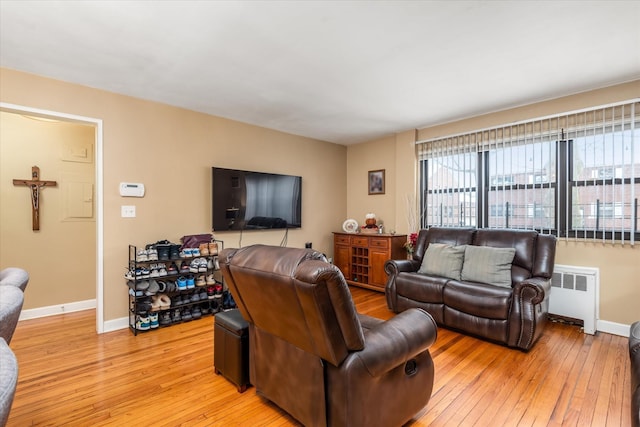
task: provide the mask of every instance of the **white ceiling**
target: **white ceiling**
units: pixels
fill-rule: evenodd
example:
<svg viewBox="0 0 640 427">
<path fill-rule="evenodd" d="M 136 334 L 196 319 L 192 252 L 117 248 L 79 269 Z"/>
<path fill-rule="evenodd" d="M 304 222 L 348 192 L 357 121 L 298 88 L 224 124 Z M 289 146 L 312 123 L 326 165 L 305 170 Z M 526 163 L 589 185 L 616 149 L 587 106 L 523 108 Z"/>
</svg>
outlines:
<svg viewBox="0 0 640 427">
<path fill-rule="evenodd" d="M 36 1 L 0 0 L 0 66 L 146 99 L 313 138 L 343 144 L 358 143 L 394 133 L 531 103 L 640 78 L 640 1 L 180 1 Z"/>
</svg>

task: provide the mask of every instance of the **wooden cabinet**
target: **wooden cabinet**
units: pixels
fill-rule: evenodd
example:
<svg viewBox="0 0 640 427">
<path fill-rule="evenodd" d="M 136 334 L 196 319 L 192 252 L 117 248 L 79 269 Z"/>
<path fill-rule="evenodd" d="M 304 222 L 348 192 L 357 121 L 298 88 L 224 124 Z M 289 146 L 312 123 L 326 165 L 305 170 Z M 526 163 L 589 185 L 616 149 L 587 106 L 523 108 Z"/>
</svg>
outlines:
<svg viewBox="0 0 640 427">
<path fill-rule="evenodd" d="M 341 271 L 349 284 L 384 292 L 387 279 L 387 275 L 384 270 L 384 263 L 390 259 L 406 259 L 406 251 L 403 246 L 407 239 L 407 235 L 338 233 L 337 231 L 334 235 L 334 263 Z"/>
</svg>

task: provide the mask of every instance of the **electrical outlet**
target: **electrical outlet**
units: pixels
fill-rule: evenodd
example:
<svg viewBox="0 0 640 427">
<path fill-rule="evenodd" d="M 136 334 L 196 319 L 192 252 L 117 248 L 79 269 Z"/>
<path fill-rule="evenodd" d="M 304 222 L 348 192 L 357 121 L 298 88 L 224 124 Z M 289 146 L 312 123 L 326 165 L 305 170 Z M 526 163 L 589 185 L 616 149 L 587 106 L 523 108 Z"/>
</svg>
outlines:
<svg viewBox="0 0 640 427">
<path fill-rule="evenodd" d="M 136 217 L 136 206 L 128 205 L 129 206 L 122 205 L 121 208 L 121 217 L 126 218 L 132 218 Z"/>
</svg>

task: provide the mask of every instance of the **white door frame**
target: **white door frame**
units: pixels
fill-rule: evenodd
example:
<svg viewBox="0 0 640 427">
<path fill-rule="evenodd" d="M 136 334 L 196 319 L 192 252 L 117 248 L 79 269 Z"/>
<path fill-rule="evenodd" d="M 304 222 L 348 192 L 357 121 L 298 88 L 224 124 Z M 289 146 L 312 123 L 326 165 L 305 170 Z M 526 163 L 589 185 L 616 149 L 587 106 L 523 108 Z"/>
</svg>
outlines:
<svg viewBox="0 0 640 427">
<path fill-rule="evenodd" d="M 59 112 L 34 108 L 2 102 L 0 102 L 0 110 L 13 113 L 22 114 L 26 114 L 53 119 L 92 125 L 96 127 L 95 173 L 97 202 L 96 200 L 96 209 L 97 213 L 96 218 L 96 293 L 96 329 L 98 334 L 104 333 L 104 279 L 104 261 L 104 228 L 103 205 L 103 124 L 101 119 L 92 118 Z"/>
</svg>

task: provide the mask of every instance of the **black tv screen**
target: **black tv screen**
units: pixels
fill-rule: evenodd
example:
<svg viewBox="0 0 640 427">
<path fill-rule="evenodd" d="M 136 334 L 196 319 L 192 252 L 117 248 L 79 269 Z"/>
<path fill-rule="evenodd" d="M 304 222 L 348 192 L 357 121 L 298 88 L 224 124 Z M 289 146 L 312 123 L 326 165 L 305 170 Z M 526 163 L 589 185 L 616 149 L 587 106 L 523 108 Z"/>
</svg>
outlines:
<svg viewBox="0 0 640 427">
<path fill-rule="evenodd" d="M 280 229 L 301 227 L 301 190 L 302 178 L 298 176 L 239 170 L 212 167 L 212 226 L 214 231 Z"/>
</svg>

